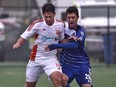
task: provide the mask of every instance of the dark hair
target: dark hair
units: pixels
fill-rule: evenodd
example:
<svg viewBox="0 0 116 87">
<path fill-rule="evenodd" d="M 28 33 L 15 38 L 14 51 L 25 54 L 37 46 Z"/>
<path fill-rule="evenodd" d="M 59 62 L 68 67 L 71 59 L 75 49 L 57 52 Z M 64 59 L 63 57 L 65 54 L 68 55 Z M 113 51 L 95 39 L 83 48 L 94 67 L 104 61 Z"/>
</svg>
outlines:
<svg viewBox="0 0 116 87">
<path fill-rule="evenodd" d="M 79 15 L 77 7 L 73 6 L 69 6 L 71 7 L 67 8 L 66 12 L 66 16 L 68 13 L 75 13 L 78 18 Z"/>
<path fill-rule="evenodd" d="M 51 12 L 55 13 L 55 6 L 51 3 L 47 3 L 43 5 L 42 8 L 42 13 L 44 14 L 46 12 Z"/>
</svg>

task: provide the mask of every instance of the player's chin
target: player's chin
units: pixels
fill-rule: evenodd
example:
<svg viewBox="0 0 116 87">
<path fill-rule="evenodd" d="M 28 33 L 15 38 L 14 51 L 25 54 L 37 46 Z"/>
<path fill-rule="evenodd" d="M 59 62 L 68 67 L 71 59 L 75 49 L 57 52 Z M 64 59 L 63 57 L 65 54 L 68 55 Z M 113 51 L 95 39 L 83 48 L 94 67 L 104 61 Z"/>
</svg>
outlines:
<svg viewBox="0 0 116 87">
<path fill-rule="evenodd" d="M 74 25 L 72 24 L 70 24 L 69 27 L 69 29 L 74 29 Z"/>
<path fill-rule="evenodd" d="M 46 21 L 47 25 L 51 26 L 53 24 L 51 22 L 47 22 Z"/>
<path fill-rule="evenodd" d="M 74 27 L 70 27 L 69 25 L 69 29 L 72 30 L 74 29 Z"/>
</svg>

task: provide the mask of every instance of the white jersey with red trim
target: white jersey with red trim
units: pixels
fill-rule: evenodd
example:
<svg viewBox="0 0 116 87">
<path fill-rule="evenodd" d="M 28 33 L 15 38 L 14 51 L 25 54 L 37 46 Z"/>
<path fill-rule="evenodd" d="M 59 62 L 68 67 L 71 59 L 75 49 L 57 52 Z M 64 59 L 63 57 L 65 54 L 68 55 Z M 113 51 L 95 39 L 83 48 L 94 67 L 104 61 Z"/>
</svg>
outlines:
<svg viewBox="0 0 116 87">
<path fill-rule="evenodd" d="M 53 50 L 49 52 L 46 52 L 45 50 L 45 46 L 47 46 L 49 44 L 58 43 L 58 41 L 61 41 L 64 37 L 64 23 L 59 21 L 57 21 L 55 20 L 54 24 L 50 26 L 49 26 L 44 22 L 46 21 L 42 21 L 36 20 L 38 21 L 34 21 L 25 31 L 21 36 L 22 38 L 26 39 L 26 40 L 34 35 L 35 37 L 34 46 L 31 53 L 30 58 L 30 60 L 34 61 L 43 60 L 50 59 L 55 57 L 56 59 L 56 56 L 57 50 Z"/>
</svg>

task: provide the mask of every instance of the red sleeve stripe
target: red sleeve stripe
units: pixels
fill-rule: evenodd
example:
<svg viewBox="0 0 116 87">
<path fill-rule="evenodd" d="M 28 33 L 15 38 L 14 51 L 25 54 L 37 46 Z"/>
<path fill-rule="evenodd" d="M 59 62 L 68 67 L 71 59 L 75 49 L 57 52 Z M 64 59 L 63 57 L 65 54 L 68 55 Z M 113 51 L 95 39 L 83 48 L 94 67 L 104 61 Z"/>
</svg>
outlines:
<svg viewBox="0 0 116 87">
<path fill-rule="evenodd" d="M 56 19 L 57 22 L 62 22 L 63 24 L 63 21 L 62 20 L 58 20 Z"/>
<path fill-rule="evenodd" d="M 35 24 L 39 22 L 42 22 L 44 20 L 36 20 L 31 24 L 30 23 L 29 27 L 27 31 L 30 31 Z"/>
<path fill-rule="evenodd" d="M 36 34 L 34 35 L 34 39 L 38 38 L 38 36 L 40 35 Z"/>
</svg>

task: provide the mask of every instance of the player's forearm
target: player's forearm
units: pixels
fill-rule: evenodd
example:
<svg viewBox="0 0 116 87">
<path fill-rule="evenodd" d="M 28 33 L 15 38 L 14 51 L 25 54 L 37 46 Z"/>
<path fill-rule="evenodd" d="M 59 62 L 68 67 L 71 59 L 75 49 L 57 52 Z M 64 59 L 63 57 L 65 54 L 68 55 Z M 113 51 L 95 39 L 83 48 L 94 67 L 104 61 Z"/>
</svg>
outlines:
<svg viewBox="0 0 116 87">
<path fill-rule="evenodd" d="M 25 41 L 25 39 L 21 37 L 17 40 L 17 43 L 21 44 L 19 45 L 21 46 Z"/>
<path fill-rule="evenodd" d="M 80 45 L 76 42 L 68 42 L 70 43 L 58 44 L 54 44 L 48 45 L 49 49 L 52 50 L 59 48 L 70 49 L 78 49 L 76 48 Z"/>
<path fill-rule="evenodd" d="M 21 46 L 25 41 L 25 39 L 21 37 L 17 40 L 17 42 L 13 45 L 13 49 L 21 47 Z"/>
</svg>

